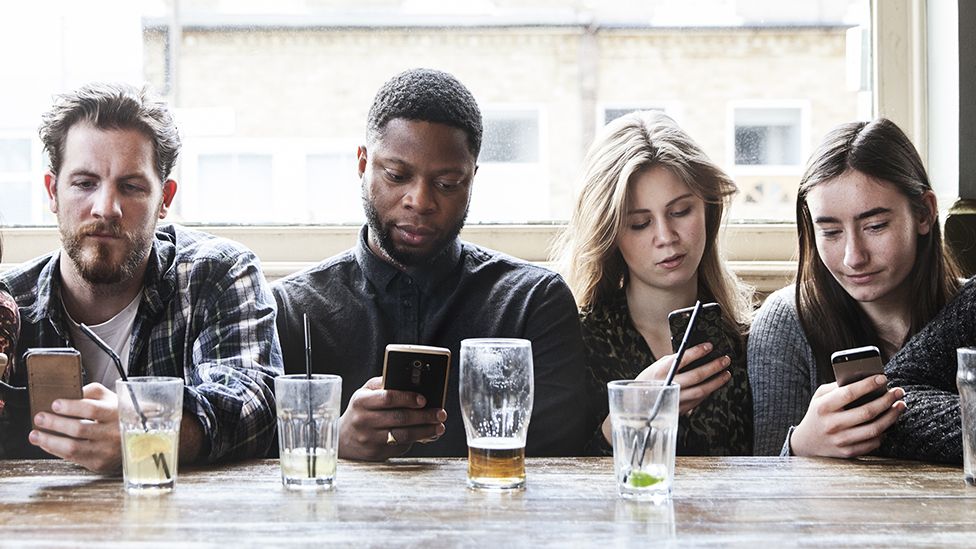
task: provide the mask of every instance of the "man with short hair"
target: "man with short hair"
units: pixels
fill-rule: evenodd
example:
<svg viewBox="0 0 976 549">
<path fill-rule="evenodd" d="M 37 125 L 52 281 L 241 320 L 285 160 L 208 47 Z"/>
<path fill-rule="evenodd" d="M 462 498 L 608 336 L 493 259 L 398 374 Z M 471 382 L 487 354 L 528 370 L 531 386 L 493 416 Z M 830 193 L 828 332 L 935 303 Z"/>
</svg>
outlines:
<svg viewBox="0 0 976 549">
<path fill-rule="evenodd" d="M 358 148 L 358 166 L 368 223 L 361 232 L 357 247 L 277 282 L 273 288 L 279 308 L 278 326 L 287 372 L 302 372 L 306 366 L 302 314 L 309 314 L 313 370 L 342 375 L 344 412 L 340 421 L 340 457 L 376 461 L 399 455 L 462 456 L 468 453 L 458 397 L 458 360 L 461 339 L 481 337 L 512 337 L 532 340 L 535 396 L 526 449 L 528 455 L 578 455 L 587 436 L 582 345 L 574 299 L 559 274 L 462 241 L 458 237 L 467 214 L 482 136 L 481 113 L 471 93 L 449 73 L 417 68 L 400 74 L 381 86 L 368 115 L 366 144 Z M 449 387 L 445 409 L 424 409 L 424 398 L 418 393 L 381 389 L 385 346 L 391 343 L 441 346 L 452 350 Z"/>
<path fill-rule="evenodd" d="M 178 185 L 169 177 L 181 144 L 170 110 L 146 90 L 124 85 L 92 84 L 61 96 L 44 116 L 40 134 L 51 165 L 44 179 L 52 212 L 56 214 L 63 249 L 29 262 L 1 277 L 0 288 L 12 294 L 19 307 L 22 326 L 10 385 L 27 386 L 23 355 L 29 348 L 75 346 L 81 353 L 84 379 L 83 398 L 55 400 L 52 412 L 40 412 L 33 418 L 39 429 L 32 430 L 25 389 L 5 388 L 1 397 L 6 401 L 0 426 L 0 458 L 59 456 L 95 471 L 117 471 L 121 466 L 121 449 L 115 381 L 121 377 L 111 358 L 80 330 L 85 323 L 116 352 L 128 376 L 175 376 L 185 380 L 179 447 L 180 463 L 260 456 L 266 454 L 275 432 L 273 377 L 283 371 L 274 322 L 274 302 L 253 253 L 230 241 L 171 225 L 156 227 L 172 204 Z"/>
</svg>

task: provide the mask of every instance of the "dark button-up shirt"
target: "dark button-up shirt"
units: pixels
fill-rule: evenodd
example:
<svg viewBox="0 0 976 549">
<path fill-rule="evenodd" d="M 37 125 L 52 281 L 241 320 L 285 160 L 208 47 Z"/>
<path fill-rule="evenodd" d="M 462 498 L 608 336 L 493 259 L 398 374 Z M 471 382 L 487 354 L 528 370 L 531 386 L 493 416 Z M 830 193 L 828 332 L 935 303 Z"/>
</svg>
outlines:
<svg viewBox="0 0 976 549">
<path fill-rule="evenodd" d="M 184 412 L 197 418 L 204 430 L 204 461 L 264 456 L 275 436 L 273 377 L 282 373 L 282 361 L 275 329 L 275 305 L 254 253 L 228 240 L 170 225 L 158 228 L 146 271 L 142 296 L 131 337 L 128 375 L 176 376 L 185 379 Z M 0 289 L 9 292 L 17 302 L 21 317 L 21 331 L 10 385 L 24 387 L 27 379 L 23 357 L 28 348 L 72 346 L 60 297 L 59 251 L 39 258 L 5 274 L 0 281 Z M 3 388 L 7 404 L 0 419 L 0 458 L 50 457 L 27 442 L 30 421 L 26 390 Z"/>
<path fill-rule="evenodd" d="M 365 241 L 365 227 L 355 248 L 275 283 L 272 288 L 279 307 L 278 326 L 287 373 L 304 373 L 303 312 L 309 316 L 312 339 L 312 367 L 315 372 L 341 375 L 344 410 L 352 394 L 370 378 L 382 375 L 385 346 L 390 343 L 431 345 L 449 348 L 452 353 L 446 410 L 448 414 L 445 434 L 433 444 L 415 444 L 407 456 L 465 456 L 467 448 L 458 395 L 459 344 L 464 338 L 491 337 L 525 338 L 532 342 L 535 388 L 534 406 L 528 433 L 526 452 L 530 455 L 579 455 L 588 432 L 584 381 L 583 352 L 574 298 L 558 273 L 457 240 L 428 265 L 401 271 L 372 254 Z"/>
</svg>

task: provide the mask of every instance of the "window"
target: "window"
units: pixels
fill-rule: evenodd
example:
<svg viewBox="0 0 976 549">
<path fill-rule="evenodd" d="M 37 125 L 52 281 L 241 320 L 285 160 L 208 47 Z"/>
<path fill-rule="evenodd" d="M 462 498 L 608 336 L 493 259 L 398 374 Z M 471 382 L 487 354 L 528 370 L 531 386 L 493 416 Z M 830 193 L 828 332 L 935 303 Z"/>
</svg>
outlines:
<svg viewBox="0 0 976 549">
<path fill-rule="evenodd" d="M 490 104 L 482 108 L 484 132 L 478 170 L 474 183 L 473 197 L 469 208 L 468 223 L 517 223 L 532 219 L 542 211 L 547 211 L 551 203 L 551 175 L 546 168 L 543 155 L 548 143 L 544 138 L 543 126 L 547 121 L 539 108 L 507 105 Z"/>
<path fill-rule="evenodd" d="M 479 158 L 479 162 L 534 163 L 539 161 L 539 127 L 538 112 L 531 110 L 489 111 L 483 112 L 483 135 L 481 152 Z"/>
<path fill-rule="evenodd" d="M 637 111 L 658 111 L 663 112 L 680 123 L 680 109 L 675 102 L 642 104 L 635 102 L 625 104 L 605 105 L 599 109 L 598 121 L 601 125 L 605 125 L 614 120 L 629 113 Z"/>
<path fill-rule="evenodd" d="M 5 85 L 0 93 L 0 133 L 16 113 L 18 127 L 35 128 L 52 94 L 91 80 L 146 81 L 178 108 L 180 123 L 187 122 L 186 149 L 236 157 L 183 159 L 174 176 L 195 186 L 182 186 L 172 216 L 188 223 L 344 223 L 359 218 L 350 208 L 316 200 L 317 210 L 308 208 L 312 189 L 357 197 L 358 189 L 332 185 L 308 187 L 307 161 L 323 181 L 346 182 L 350 172 L 339 162 L 313 156 L 354 150 L 363 137 L 366 112 L 379 84 L 397 71 L 414 66 L 436 67 L 456 74 L 476 95 L 486 116 L 484 145 L 471 222 L 560 222 L 570 216 L 580 161 L 600 124 L 634 108 L 664 108 L 731 173 L 741 166 L 802 165 L 806 148 L 835 124 L 870 115 L 864 88 L 852 92 L 845 83 L 851 68 L 867 66 L 865 42 L 870 21 L 868 0 L 818 0 L 796 4 L 777 0 L 605 1 L 496 0 L 471 4 L 446 1 L 376 0 L 215 2 L 211 0 L 161 0 L 146 3 L 105 0 L 110 7 L 96 13 L 82 4 L 51 1 L 28 4 L 3 18 L 0 47 L 21 54 L 3 68 Z M 729 102 L 798 100 L 808 103 L 809 134 L 798 131 L 794 112 L 759 113 L 746 109 L 733 141 L 723 137 Z M 227 142 L 306 142 L 329 141 L 325 150 L 304 149 L 293 156 L 276 150 L 232 149 Z M 732 217 L 781 219 L 783 210 L 761 208 L 743 217 L 733 208 Z M 524 206 L 512 209 L 509 192 L 528 188 Z M 40 34 L 48 38 L 43 45 L 25 51 L 19 45 Z M 32 212 L 42 204 L 22 202 L 33 223 L 51 219 Z M 271 184 L 255 196 L 230 190 L 259 184 Z M 44 167 L 32 156 L 29 179 L 37 183 Z M 682 113 L 672 111 L 673 98 L 681 98 Z M 194 120 L 191 111 L 217 113 Z M 234 205 L 222 207 L 204 201 L 218 199 Z"/>
<path fill-rule="evenodd" d="M 3 194 L 3 200 L 0 200 L 0 223 L 7 225 L 24 225 L 39 222 L 43 211 L 32 207 L 44 202 L 44 189 L 39 185 L 33 185 L 31 169 L 33 159 L 32 140 L 26 136 L 0 136 L 0 190 Z"/>
<path fill-rule="evenodd" d="M 199 185 L 195 198 L 199 205 L 206 205 L 208 218 L 216 222 L 234 222 L 245 223 L 264 220 L 271 218 L 262 197 L 266 195 L 272 184 L 272 159 L 271 155 L 251 154 L 211 154 L 200 156 L 197 160 L 198 173 L 196 179 Z"/>
<path fill-rule="evenodd" d="M 735 179 L 740 191 L 733 204 L 732 215 L 740 219 L 792 220 L 794 216 L 796 192 L 807 154 L 811 147 L 808 125 L 808 107 L 805 101 L 788 101 L 766 102 L 747 101 L 730 103 L 731 130 L 728 164 L 732 166 L 730 173 Z"/>
<path fill-rule="evenodd" d="M 735 108 L 734 113 L 734 145 L 735 165 L 768 165 L 795 166 L 801 164 L 801 122 L 802 110 L 798 108 Z"/>
<path fill-rule="evenodd" d="M 365 222 L 361 199 L 361 188 L 356 169 L 356 157 L 351 150 L 349 153 L 320 153 L 306 155 L 306 181 L 304 206 L 305 214 L 300 221 L 312 223 L 346 223 L 359 225 Z"/>
</svg>

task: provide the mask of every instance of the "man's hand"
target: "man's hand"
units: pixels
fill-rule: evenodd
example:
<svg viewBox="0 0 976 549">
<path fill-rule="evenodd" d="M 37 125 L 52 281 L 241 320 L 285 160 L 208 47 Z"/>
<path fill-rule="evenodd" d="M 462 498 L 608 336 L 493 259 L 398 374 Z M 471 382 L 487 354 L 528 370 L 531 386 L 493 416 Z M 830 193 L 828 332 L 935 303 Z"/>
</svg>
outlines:
<svg viewBox="0 0 976 549">
<path fill-rule="evenodd" d="M 340 419 L 339 447 L 340 457 L 348 459 L 381 460 L 406 453 L 414 442 L 435 439 L 444 433 L 447 414 L 443 409 L 422 409 L 426 402 L 423 396 L 413 392 L 382 389 L 382 377 L 375 377 L 368 380 L 365 385 L 354 393 L 345 412 Z M 391 432 L 397 444 L 388 444 L 388 436 Z"/>
<path fill-rule="evenodd" d="M 32 430 L 29 435 L 29 441 L 49 453 L 75 463 L 95 472 L 117 472 L 121 466 L 121 440 L 118 417 L 118 402 L 116 394 L 97 382 L 84 386 L 82 400 L 70 399 L 55 400 L 52 406 L 54 413 L 40 412 L 34 418 L 36 425 L 51 433 Z"/>
<path fill-rule="evenodd" d="M 886 385 L 888 379 L 882 375 L 876 375 L 842 387 L 837 386 L 836 382 L 820 386 L 815 393 L 803 419 L 792 433 L 790 444 L 793 454 L 799 456 L 819 456 L 849 458 L 866 454 L 878 448 L 885 431 L 895 423 L 906 407 L 902 399 L 906 393 L 900 388 L 889 388 L 884 395 L 855 408 L 844 410 L 846 405 Z"/>
</svg>

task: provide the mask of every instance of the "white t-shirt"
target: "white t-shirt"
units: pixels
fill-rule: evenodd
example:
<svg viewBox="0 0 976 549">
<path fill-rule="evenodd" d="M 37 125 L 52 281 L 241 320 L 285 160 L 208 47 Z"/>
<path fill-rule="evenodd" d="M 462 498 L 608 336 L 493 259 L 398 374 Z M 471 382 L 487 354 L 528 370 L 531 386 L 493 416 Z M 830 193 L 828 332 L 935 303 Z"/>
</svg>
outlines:
<svg viewBox="0 0 976 549">
<path fill-rule="evenodd" d="M 86 383 L 98 382 L 114 392 L 115 381 L 121 378 L 111 357 L 93 342 L 82 332 L 79 325 L 66 313 L 69 321 L 68 326 L 74 346 L 81 354 Z M 98 325 L 87 326 L 119 355 L 124 371 L 128 372 L 131 336 L 142 295 L 141 291 L 129 305 L 112 318 Z"/>
</svg>

